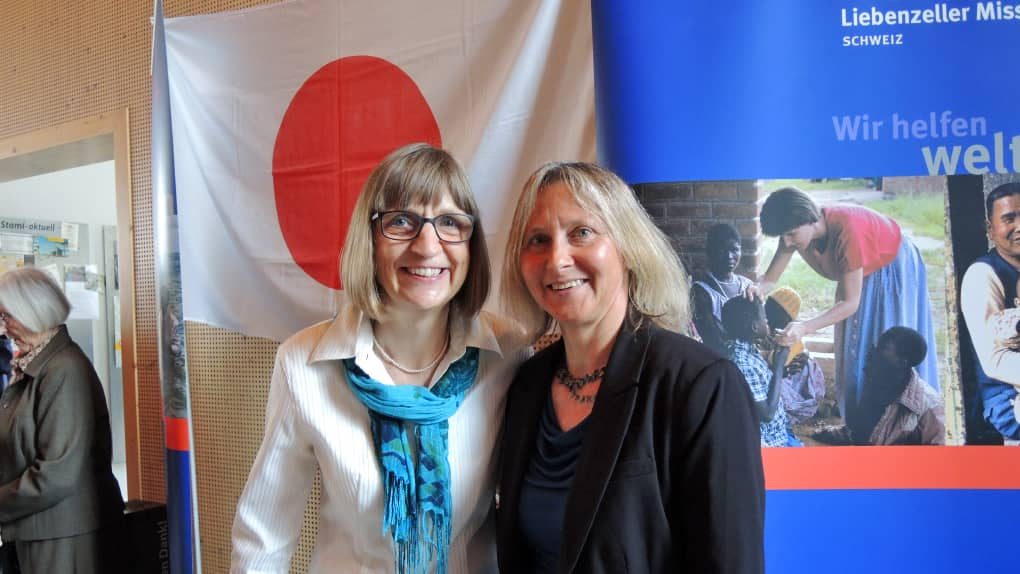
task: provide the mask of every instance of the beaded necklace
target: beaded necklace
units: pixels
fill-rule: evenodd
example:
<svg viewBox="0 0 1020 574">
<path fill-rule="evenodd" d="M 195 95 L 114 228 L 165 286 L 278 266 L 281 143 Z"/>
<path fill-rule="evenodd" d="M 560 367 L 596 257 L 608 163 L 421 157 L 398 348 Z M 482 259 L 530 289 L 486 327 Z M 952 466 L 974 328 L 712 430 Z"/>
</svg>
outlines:
<svg viewBox="0 0 1020 574">
<path fill-rule="evenodd" d="M 561 366 L 557 371 L 555 376 L 557 383 L 566 387 L 572 399 L 577 402 L 584 404 L 589 404 L 594 402 L 596 394 L 586 395 L 582 395 L 579 391 L 589 384 L 602 379 L 605 373 L 605 366 L 601 367 L 590 373 L 579 377 L 573 377 L 565 366 Z"/>
</svg>

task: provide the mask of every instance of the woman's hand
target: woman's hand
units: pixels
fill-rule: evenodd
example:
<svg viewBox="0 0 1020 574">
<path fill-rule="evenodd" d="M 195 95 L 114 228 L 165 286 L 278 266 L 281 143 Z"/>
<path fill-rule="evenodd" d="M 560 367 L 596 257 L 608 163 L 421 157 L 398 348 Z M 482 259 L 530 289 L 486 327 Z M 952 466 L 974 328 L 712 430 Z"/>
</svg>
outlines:
<svg viewBox="0 0 1020 574">
<path fill-rule="evenodd" d="M 761 288 L 760 284 L 756 283 L 752 283 L 746 287 L 742 294 L 746 298 L 750 300 L 755 300 L 763 303 L 765 294 Z"/>
<path fill-rule="evenodd" d="M 859 308 L 863 282 L 863 269 L 858 269 L 845 273 L 837 284 L 835 304 L 818 316 L 800 321 L 795 321 L 788 324 L 786 328 L 775 337 L 776 342 L 785 346 L 791 346 L 802 339 L 807 334 L 816 332 L 835 324 L 851 316 Z"/>
<path fill-rule="evenodd" d="M 804 336 L 808 334 L 808 328 L 804 322 L 794 321 L 788 324 L 786 328 L 778 333 L 774 339 L 777 344 L 788 347 L 793 345 L 800 341 Z"/>
</svg>

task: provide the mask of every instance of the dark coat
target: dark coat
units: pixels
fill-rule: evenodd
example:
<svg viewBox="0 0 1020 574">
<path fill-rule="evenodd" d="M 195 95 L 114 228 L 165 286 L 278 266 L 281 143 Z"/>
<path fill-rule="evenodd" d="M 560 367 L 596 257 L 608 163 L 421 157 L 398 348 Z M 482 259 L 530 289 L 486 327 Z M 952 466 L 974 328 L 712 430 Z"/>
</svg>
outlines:
<svg viewBox="0 0 1020 574">
<path fill-rule="evenodd" d="M 25 541 L 67 537 L 89 532 L 114 523 L 122 517 L 123 503 L 118 485 L 111 469 L 111 429 L 105 396 L 98 377 L 84 352 L 70 339 L 65 326 L 61 326 L 49 343 L 31 363 L 20 381 L 9 386 L 0 397 L 0 534 L 6 542 L 11 539 Z"/>
<path fill-rule="evenodd" d="M 616 339 L 593 409 L 567 501 L 557 571 L 563 573 L 671 573 L 694 572 L 759 573 L 763 571 L 764 484 L 757 418 L 748 386 L 735 366 L 696 341 L 650 325 L 635 329 L 625 325 Z M 517 525 L 521 484 L 535 446 L 538 427 L 555 369 L 563 363 L 564 349 L 562 341 L 537 354 L 520 368 L 509 394 L 502 446 L 503 459 L 496 515 L 499 565 L 502 573 L 530 572 L 529 554 Z"/>
</svg>

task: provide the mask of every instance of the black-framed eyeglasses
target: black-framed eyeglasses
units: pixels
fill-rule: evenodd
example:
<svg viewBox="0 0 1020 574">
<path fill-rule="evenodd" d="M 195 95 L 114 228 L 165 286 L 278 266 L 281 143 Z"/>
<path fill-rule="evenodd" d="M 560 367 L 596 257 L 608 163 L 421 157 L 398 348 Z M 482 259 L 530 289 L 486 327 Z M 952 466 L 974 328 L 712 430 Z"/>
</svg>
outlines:
<svg viewBox="0 0 1020 574">
<path fill-rule="evenodd" d="M 475 220 L 473 216 L 461 213 L 454 213 L 440 214 L 430 218 L 409 211 L 385 211 L 374 213 L 371 219 L 373 223 L 378 221 L 380 232 L 389 239 L 400 241 L 409 241 L 418 237 L 426 223 L 432 224 L 440 241 L 451 244 L 462 243 L 469 240 L 474 230 Z"/>
<path fill-rule="evenodd" d="M 5 312 L 0 312 L 0 323 L 6 323 L 6 322 L 10 316 Z"/>
</svg>

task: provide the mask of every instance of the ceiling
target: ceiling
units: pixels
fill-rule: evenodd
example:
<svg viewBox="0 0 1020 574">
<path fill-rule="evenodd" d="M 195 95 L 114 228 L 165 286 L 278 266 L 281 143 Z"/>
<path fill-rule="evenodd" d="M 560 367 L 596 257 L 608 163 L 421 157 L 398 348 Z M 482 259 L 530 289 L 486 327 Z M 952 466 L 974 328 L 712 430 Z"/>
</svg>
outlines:
<svg viewBox="0 0 1020 574">
<path fill-rule="evenodd" d="M 105 161 L 113 160 L 113 134 L 105 134 L 98 136 L 0 160 L 0 182 L 5 182 Z"/>
</svg>

